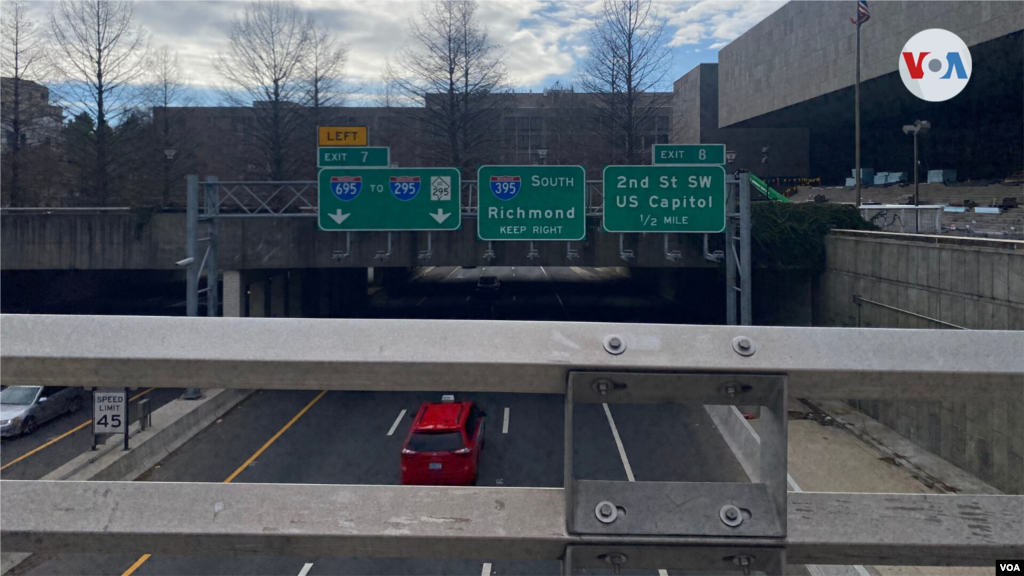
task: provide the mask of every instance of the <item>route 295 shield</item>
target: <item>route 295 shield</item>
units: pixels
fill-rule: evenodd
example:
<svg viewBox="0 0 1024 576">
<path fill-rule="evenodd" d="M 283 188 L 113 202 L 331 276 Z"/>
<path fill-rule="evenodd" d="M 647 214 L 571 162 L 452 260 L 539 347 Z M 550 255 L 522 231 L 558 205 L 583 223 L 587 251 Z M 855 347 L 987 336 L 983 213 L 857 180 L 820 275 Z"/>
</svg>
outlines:
<svg viewBox="0 0 1024 576">
<path fill-rule="evenodd" d="M 416 196 L 420 189 L 421 185 L 421 180 L 419 176 L 403 176 L 399 177 L 393 176 L 390 179 L 390 190 L 397 199 L 404 201 L 412 200 Z"/>
<path fill-rule="evenodd" d="M 362 178 L 357 176 L 356 177 L 346 176 L 331 177 L 330 187 L 333 193 L 339 200 L 346 201 L 350 201 L 356 198 L 361 191 L 362 183 Z"/>
<path fill-rule="evenodd" d="M 490 187 L 494 195 L 499 199 L 503 201 L 507 201 L 513 199 L 519 192 L 521 188 L 521 180 L 520 176 L 491 176 L 490 181 Z"/>
</svg>

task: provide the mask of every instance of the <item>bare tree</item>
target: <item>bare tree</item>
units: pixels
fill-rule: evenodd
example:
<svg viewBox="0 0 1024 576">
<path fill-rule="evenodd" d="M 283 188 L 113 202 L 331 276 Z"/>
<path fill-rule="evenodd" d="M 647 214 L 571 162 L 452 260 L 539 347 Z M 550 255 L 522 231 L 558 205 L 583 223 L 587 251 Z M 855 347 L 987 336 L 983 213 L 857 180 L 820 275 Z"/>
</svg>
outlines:
<svg viewBox="0 0 1024 576">
<path fill-rule="evenodd" d="M 347 61 L 349 48 L 326 30 L 312 26 L 307 57 L 301 64 L 301 73 L 305 87 L 304 104 L 311 109 L 311 119 L 313 126 L 330 124 L 331 118 L 326 115 L 327 109 L 344 105 L 346 95 L 344 89 L 344 67 Z"/>
<path fill-rule="evenodd" d="M 483 160 L 495 155 L 500 145 L 500 132 L 497 128 L 501 115 L 511 104 L 504 58 L 498 47 L 490 43 L 486 30 L 480 24 L 476 15 L 477 1 L 439 0 L 433 3 L 423 5 L 420 17 L 410 21 L 411 43 L 399 51 L 393 64 L 389 63 L 385 70 L 384 81 L 403 97 L 421 103 L 425 108 L 406 113 L 411 121 L 420 123 L 421 129 L 413 131 L 422 139 L 418 146 L 420 157 L 427 162 L 469 169 Z"/>
<path fill-rule="evenodd" d="M 163 166 L 163 188 L 162 203 L 167 206 L 170 202 L 171 181 L 182 181 L 184 174 L 183 168 L 187 166 L 196 146 L 194 138 L 189 139 L 185 133 L 186 112 L 185 107 L 196 106 L 196 100 L 192 95 L 189 88 L 190 83 L 180 64 L 177 52 L 164 45 L 153 52 L 149 67 L 151 75 L 146 95 L 148 103 L 153 110 L 154 154 Z"/>
<path fill-rule="evenodd" d="M 81 141 L 89 146 L 95 161 L 93 179 L 97 201 L 106 202 L 112 177 L 122 168 L 123 151 L 117 148 L 122 140 L 112 127 L 135 111 L 139 95 L 132 85 L 145 75 L 149 49 L 147 33 L 133 23 L 133 4 L 129 1 L 101 0 L 62 0 L 51 10 L 50 19 L 54 45 L 50 53 L 52 66 L 57 74 L 62 98 L 73 110 L 86 111 L 95 121 L 95 138 Z"/>
<path fill-rule="evenodd" d="M 597 123 L 603 130 L 619 160 L 633 165 L 645 159 L 644 151 L 650 144 L 645 137 L 655 133 L 655 124 L 659 109 L 671 104 L 668 95 L 654 92 L 664 81 L 671 63 L 671 55 L 664 41 L 664 21 L 654 9 L 652 0 L 605 0 L 596 27 L 591 31 L 588 55 L 582 66 L 580 84 L 584 91 L 594 93 L 598 110 Z"/>
<path fill-rule="evenodd" d="M 260 161 L 260 175 L 273 180 L 287 180 L 296 176 L 302 163 L 301 156 L 292 145 L 300 134 L 304 113 L 301 104 L 306 96 L 305 85 L 302 81 L 302 65 L 308 60 L 313 37 L 312 20 L 303 17 L 298 7 L 292 2 L 275 0 L 267 2 L 252 2 L 246 6 L 241 16 L 232 23 L 227 51 L 218 55 L 215 64 L 220 73 L 250 101 L 245 102 L 233 92 L 226 92 L 227 99 L 239 107 L 252 102 L 255 123 L 254 130 L 248 137 L 252 144 L 245 152 L 247 162 Z"/>
<path fill-rule="evenodd" d="M 19 0 L 3 3 L 2 32 L 2 49 L 0 55 L 2 74 L 9 85 L 5 87 L 0 115 L 7 142 L 4 157 L 5 162 L 6 186 L 12 207 L 22 202 L 22 184 L 21 171 L 23 150 L 29 138 L 28 132 L 38 129 L 37 123 L 43 120 L 49 101 L 40 102 L 40 98 L 33 94 L 26 94 L 25 83 L 41 76 L 41 68 L 45 62 L 42 57 L 42 38 L 37 24 L 29 17 L 27 4 Z"/>
<path fill-rule="evenodd" d="M 594 116 L 594 95 L 577 92 L 575 86 L 565 86 L 557 82 L 545 91 L 554 114 L 548 121 L 548 139 L 546 143 L 549 150 L 547 160 L 548 164 L 583 165 L 589 168 L 588 178 L 599 179 L 601 166 L 609 163 L 609 150 L 602 138 L 601 132 L 595 129 Z"/>
</svg>

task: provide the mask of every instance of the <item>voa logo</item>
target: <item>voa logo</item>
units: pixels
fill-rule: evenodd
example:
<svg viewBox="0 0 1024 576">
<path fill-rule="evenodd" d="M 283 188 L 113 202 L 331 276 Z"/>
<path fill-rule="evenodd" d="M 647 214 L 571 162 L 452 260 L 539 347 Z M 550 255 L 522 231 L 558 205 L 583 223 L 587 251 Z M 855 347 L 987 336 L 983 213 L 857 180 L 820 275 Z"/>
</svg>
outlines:
<svg viewBox="0 0 1024 576">
<path fill-rule="evenodd" d="M 917 97 L 930 102 L 941 102 L 953 98 L 967 86 L 972 70 L 972 61 L 969 49 L 958 35 L 942 29 L 929 29 L 916 34 L 905 45 L 899 58 L 899 69 L 902 80 L 909 91 Z"/>
</svg>

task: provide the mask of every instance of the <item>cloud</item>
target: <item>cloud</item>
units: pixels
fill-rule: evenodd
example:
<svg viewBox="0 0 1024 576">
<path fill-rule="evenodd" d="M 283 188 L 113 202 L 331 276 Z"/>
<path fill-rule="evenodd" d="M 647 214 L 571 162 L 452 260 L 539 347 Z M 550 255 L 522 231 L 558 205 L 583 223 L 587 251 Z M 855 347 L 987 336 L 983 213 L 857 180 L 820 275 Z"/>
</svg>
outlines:
<svg viewBox="0 0 1024 576">
<path fill-rule="evenodd" d="M 558 80 L 571 82 L 577 66 L 588 54 L 588 33 L 601 13 L 603 0 L 481 0 L 478 14 L 494 43 L 501 46 L 511 78 L 520 89 L 539 89 Z M 379 84 L 382 68 L 409 41 L 408 22 L 418 17 L 427 0 L 297 0 L 300 7 L 350 47 L 345 73 L 352 84 L 367 86 Z M 166 45 L 178 51 L 183 68 L 199 92 L 209 94 L 224 86 L 224 79 L 213 66 L 217 53 L 226 50 L 231 22 L 245 9 L 245 1 L 149 0 L 136 3 L 136 22 L 149 31 L 154 47 Z M 666 38 L 676 58 L 672 73 L 683 72 L 699 61 L 714 61 L 718 50 L 784 4 L 776 1 L 710 0 L 692 1 L 656 0 L 658 10 L 667 21 Z M 33 2 L 33 9 L 45 29 L 49 2 Z"/>
<path fill-rule="evenodd" d="M 784 1 L 703 0 L 679 5 L 677 10 L 668 10 L 663 13 L 667 18 L 669 27 L 674 29 L 669 46 L 676 47 L 692 44 L 698 44 L 707 40 L 717 40 L 710 48 L 717 50 L 747 31 L 783 5 Z"/>
</svg>

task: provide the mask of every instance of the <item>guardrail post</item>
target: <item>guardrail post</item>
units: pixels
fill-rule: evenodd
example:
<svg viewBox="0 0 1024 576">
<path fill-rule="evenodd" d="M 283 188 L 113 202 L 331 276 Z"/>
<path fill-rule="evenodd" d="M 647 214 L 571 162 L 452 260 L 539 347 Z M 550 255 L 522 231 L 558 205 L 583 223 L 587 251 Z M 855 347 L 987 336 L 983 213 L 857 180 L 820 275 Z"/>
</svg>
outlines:
<svg viewBox="0 0 1024 576">
<path fill-rule="evenodd" d="M 141 399 L 138 404 L 140 431 L 144 431 L 147 427 L 151 427 L 151 410 L 152 412 L 151 404 L 149 399 Z"/>
</svg>

